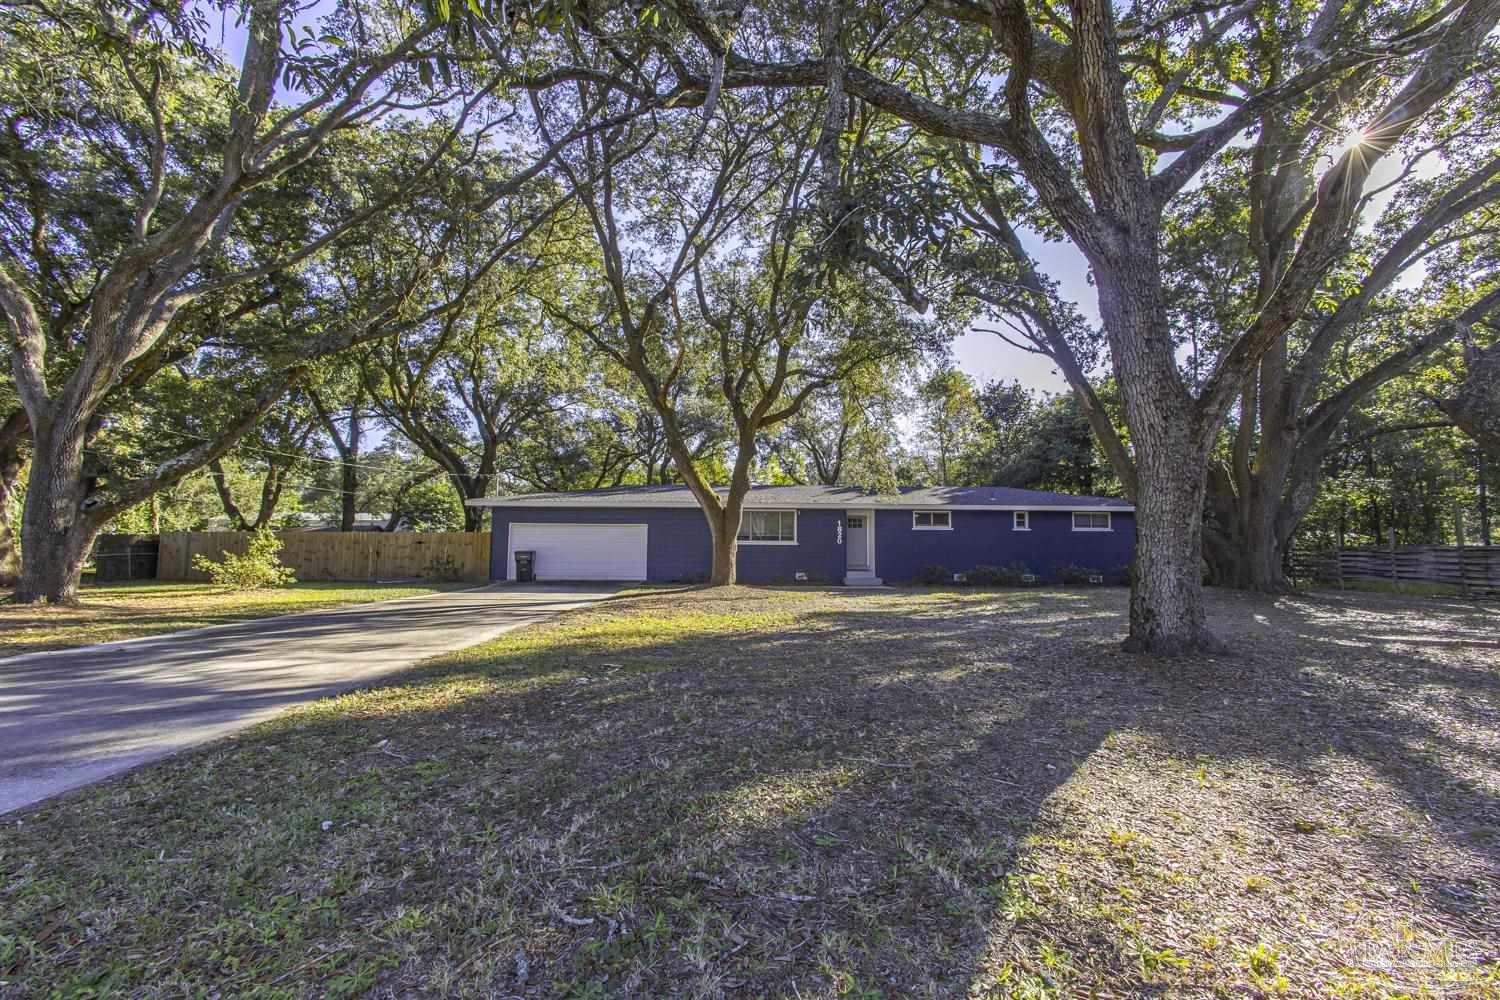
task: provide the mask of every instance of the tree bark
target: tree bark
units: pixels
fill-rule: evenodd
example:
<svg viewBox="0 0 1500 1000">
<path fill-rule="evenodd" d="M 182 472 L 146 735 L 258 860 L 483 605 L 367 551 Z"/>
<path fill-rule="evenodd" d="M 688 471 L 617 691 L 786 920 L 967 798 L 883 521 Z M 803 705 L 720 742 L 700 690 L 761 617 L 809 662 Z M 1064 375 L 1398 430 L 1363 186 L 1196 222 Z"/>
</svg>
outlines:
<svg viewBox="0 0 1500 1000">
<path fill-rule="evenodd" d="M 1166 656 L 1222 651 L 1223 645 L 1208 631 L 1202 591 L 1202 537 L 1208 454 L 1214 435 L 1201 425 L 1199 406 L 1177 377 L 1152 227 L 1142 227 L 1152 242 L 1124 237 L 1117 252 L 1094 264 L 1101 312 L 1122 387 L 1125 409 L 1132 432 L 1139 494 L 1136 499 L 1136 547 L 1126 651 Z"/>
<path fill-rule="evenodd" d="M 349 410 L 347 438 L 340 434 L 334 414 L 323 403 L 316 391 L 310 394 L 315 413 L 335 447 L 339 456 L 340 478 L 340 532 L 350 532 L 355 529 L 357 509 L 358 468 L 361 440 L 360 408 L 364 398 L 364 388 L 362 384 L 356 390 Z"/>
<path fill-rule="evenodd" d="M 1131 595 L 1129 633 L 1124 646 L 1127 651 L 1169 656 L 1198 652 L 1217 652 L 1223 648 L 1207 629 L 1202 587 L 1202 525 L 1206 456 L 1185 429 L 1169 424 L 1159 428 L 1158 440 L 1148 445 L 1137 435 L 1137 470 L 1142 490 L 1136 506 L 1137 543 Z"/>
<path fill-rule="evenodd" d="M 1470 346 L 1466 351 L 1467 369 L 1465 379 L 1456 393 L 1450 398 L 1438 400 L 1437 404 L 1461 430 L 1471 437 L 1491 460 L 1500 460 L 1500 341 L 1486 349 Z"/>
<path fill-rule="evenodd" d="M 228 519 L 231 531 L 250 531 L 249 525 L 233 496 L 222 461 L 216 459 L 208 464 L 210 476 L 223 509 Z"/>
<path fill-rule="evenodd" d="M 19 525 L 15 523 L 11 513 L 20 484 L 20 477 L 25 464 L 25 448 L 29 427 L 24 410 L 12 411 L 0 429 L 0 586 L 12 586 L 19 577 L 21 565 L 19 541 Z"/>
<path fill-rule="evenodd" d="M 464 531 L 474 533 L 486 530 L 486 509 L 469 505 L 465 502 L 463 506 L 464 518 Z M 462 486 L 456 484 L 462 502 L 470 498 L 465 492 Z M 482 496 L 482 492 L 475 497 Z"/>
<path fill-rule="evenodd" d="M 280 466 L 273 464 L 268 466 L 262 485 L 260 504 L 256 519 L 252 527 L 257 531 L 268 526 L 272 521 L 283 490 L 284 481 L 283 477 L 285 470 Z"/>
<path fill-rule="evenodd" d="M 713 586 L 726 586 L 735 584 L 737 580 L 738 523 L 731 527 L 727 522 L 727 512 L 714 513 L 704 510 L 709 525 L 712 539 L 712 563 L 709 582 Z"/>
<path fill-rule="evenodd" d="M 82 569 L 102 522 L 85 509 L 87 489 L 83 472 L 84 440 L 82 428 L 74 424 L 59 429 L 49 422 L 38 426 L 34 419 L 31 467 L 22 524 L 22 546 L 26 555 L 14 597 L 20 603 L 76 604 Z"/>
<path fill-rule="evenodd" d="M 355 529 L 357 509 L 358 469 L 357 461 L 359 454 L 361 432 L 360 423 L 359 400 L 357 396 L 349 414 L 348 448 L 339 447 L 341 484 L 340 503 L 340 532 L 350 532 Z"/>
<path fill-rule="evenodd" d="M 1480 544 L 1484 546 L 1491 546 L 1491 522 L 1487 482 L 1486 476 L 1487 472 L 1484 452 L 1476 450 L 1476 468 L 1478 507 L 1480 530 Z"/>
</svg>

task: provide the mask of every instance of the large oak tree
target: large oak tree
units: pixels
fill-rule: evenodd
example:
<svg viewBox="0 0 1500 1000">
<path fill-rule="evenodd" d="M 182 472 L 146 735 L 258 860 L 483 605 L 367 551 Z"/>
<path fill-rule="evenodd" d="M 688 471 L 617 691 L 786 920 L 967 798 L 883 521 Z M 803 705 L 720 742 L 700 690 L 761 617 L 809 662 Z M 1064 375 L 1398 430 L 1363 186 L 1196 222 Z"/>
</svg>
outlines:
<svg viewBox="0 0 1500 1000">
<path fill-rule="evenodd" d="M 470 32 L 461 52 L 439 19 L 414 19 L 398 6 L 356 3 L 323 20 L 320 33 L 293 25 L 300 8 L 283 0 L 250 0 L 237 7 L 245 32 L 243 55 L 233 67 L 205 43 L 209 27 L 194 14 L 150 4 L 77 3 L 19 3 L 6 8 L 3 95 L 6 122 L 0 305 L 7 321 L 14 387 L 30 440 L 19 601 L 72 601 L 91 541 L 108 520 L 224 454 L 323 357 L 454 313 L 472 288 L 471 282 L 438 299 L 432 280 L 466 224 L 527 186 L 557 151 L 525 145 L 520 167 L 504 178 L 481 175 L 433 229 L 409 235 L 410 256 L 397 268 L 350 275 L 329 256 L 347 239 L 483 155 L 497 138 L 525 139 L 506 83 L 531 69 L 509 33 Z M 202 311 L 215 315 L 262 374 L 231 419 L 136 475 L 98 478 L 85 467 L 92 442 L 133 389 L 188 353 L 216 349 L 185 332 L 215 328 L 191 318 Z M 277 279 L 292 275 L 302 304 L 295 334 L 260 343 L 256 313 L 278 299 Z M 326 163 L 350 138 L 375 132 L 383 142 L 366 150 L 368 163 Z M 262 204 L 288 209 L 296 224 L 266 229 Z M 11 455 L 15 420 L 8 419 L 0 456 Z M 474 277 L 499 258 L 503 248 L 470 268 Z"/>
<path fill-rule="evenodd" d="M 1228 414 L 1266 355 L 1302 318 L 1357 235 L 1360 206 L 1373 169 L 1415 128 L 1444 109 L 1482 57 L 1500 12 L 1500 0 L 1311 6 L 1216 3 L 1118 10 L 1104 0 L 1073 0 L 1064 7 L 1021 0 L 960 0 L 893 9 L 883 4 L 772 5 L 719 16 L 685 0 L 672 6 L 690 47 L 664 27 L 657 37 L 675 89 L 693 86 L 707 100 L 738 87 L 821 88 L 834 108 L 847 99 L 878 109 L 923 134 L 977 145 L 1015 179 L 1053 232 L 1065 236 L 1083 253 L 1092 274 L 1130 446 L 1127 481 L 1136 499 L 1138 541 L 1127 649 L 1165 653 L 1220 647 L 1205 625 L 1200 576 L 1206 473 Z M 1163 255 L 1170 215 L 1204 179 L 1205 169 L 1266 134 L 1275 153 L 1267 168 L 1332 150 L 1331 159 L 1305 171 L 1306 185 L 1287 187 L 1273 219 L 1274 259 L 1244 323 L 1229 331 L 1193 380 L 1185 374 L 1169 296 L 1171 264 Z M 1282 141 L 1285 123 L 1310 119 L 1328 130 Z M 618 78 L 639 89 L 642 75 L 621 65 Z"/>
<path fill-rule="evenodd" d="M 826 226 L 817 169 L 827 165 L 812 153 L 822 131 L 814 108 L 796 96 L 762 90 L 719 96 L 712 118 L 697 123 L 659 117 L 591 135 L 561 160 L 595 231 L 603 294 L 556 301 L 549 310 L 634 378 L 659 417 L 668 455 L 705 515 L 712 541 L 711 584 L 734 584 L 742 514 L 764 438 L 774 428 L 796 417 L 814 394 L 898 357 L 909 356 L 935 337 L 937 328 L 917 321 L 900 299 L 854 262 L 825 252 Z M 680 403 L 706 395 L 726 412 L 730 429 L 728 481 L 720 488 L 696 457 Z M 582 99 L 641 100 L 599 84 L 579 83 Z M 883 310 L 883 321 L 855 322 Z"/>
</svg>

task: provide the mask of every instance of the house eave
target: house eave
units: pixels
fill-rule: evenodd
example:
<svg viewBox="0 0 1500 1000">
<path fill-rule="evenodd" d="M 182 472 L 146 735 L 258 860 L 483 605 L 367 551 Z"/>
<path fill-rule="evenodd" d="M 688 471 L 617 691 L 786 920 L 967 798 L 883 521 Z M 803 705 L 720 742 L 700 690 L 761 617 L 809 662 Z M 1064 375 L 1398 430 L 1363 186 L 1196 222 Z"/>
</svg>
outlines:
<svg viewBox="0 0 1500 1000">
<path fill-rule="evenodd" d="M 868 499 L 859 503 L 809 500 L 781 503 L 747 505 L 747 509 L 811 509 L 816 508 L 884 511 L 946 510 L 1004 512 L 1011 511 L 1079 513 L 1135 513 L 1133 505 L 1066 505 L 1054 504 L 1010 505 L 893 503 Z M 649 502 L 618 500 L 569 503 L 553 501 L 539 502 L 522 497 L 492 497 L 466 500 L 465 505 L 469 507 L 545 510 L 632 509 L 698 509 L 697 500 L 656 499 Z"/>
</svg>

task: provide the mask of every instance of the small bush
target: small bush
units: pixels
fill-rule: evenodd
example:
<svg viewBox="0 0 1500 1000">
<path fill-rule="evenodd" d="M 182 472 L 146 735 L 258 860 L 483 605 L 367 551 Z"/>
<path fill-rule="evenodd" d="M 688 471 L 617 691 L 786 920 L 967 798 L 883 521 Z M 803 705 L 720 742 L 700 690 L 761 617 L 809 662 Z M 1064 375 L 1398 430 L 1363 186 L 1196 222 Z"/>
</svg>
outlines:
<svg viewBox="0 0 1500 1000">
<path fill-rule="evenodd" d="M 1094 568 L 1072 564 L 1062 564 L 1054 567 L 1054 574 L 1063 584 L 1086 584 L 1090 582 L 1090 577 L 1102 575 L 1100 570 Z"/>
<path fill-rule="evenodd" d="M 279 554 L 283 544 L 275 534 L 263 528 L 252 536 L 246 552 L 242 555 L 226 553 L 222 559 L 216 562 L 201 555 L 195 556 L 193 564 L 195 569 L 208 575 L 214 584 L 236 590 L 250 590 L 286 586 L 296 582 L 293 570 L 280 562 Z"/>
<path fill-rule="evenodd" d="M 954 581 L 952 572 L 940 564 L 929 564 L 921 569 L 913 578 L 914 583 L 922 585 L 939 585 L 950 584 Z"/>
<path fill-rule="evenodd" d="M 1012 587 L 1022 585 L 1024 576 L 1031 572 L 1027 565 L 1017 560 L 1001 566 L 987 565 L 977 565 L 967 575 L 968 581 L 977 586 L 997 586 Z"/>
<path fill-rule="evenodd" d="M 456 582 L 464 580 L 464 566 L 450 555 L 440 555 L 433 558 L 426 567 L 423 575 L 429 580 L 441 582 Z"/>
</svg>

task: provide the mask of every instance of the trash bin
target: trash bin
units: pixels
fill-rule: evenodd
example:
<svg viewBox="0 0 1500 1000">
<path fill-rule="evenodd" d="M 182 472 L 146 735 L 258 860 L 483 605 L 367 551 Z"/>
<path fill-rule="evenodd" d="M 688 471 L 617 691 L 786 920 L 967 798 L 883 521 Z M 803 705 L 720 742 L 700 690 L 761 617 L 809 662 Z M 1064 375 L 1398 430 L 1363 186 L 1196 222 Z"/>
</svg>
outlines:
<svg viewBox="0 0 1500 1000">
<path fill-rule="evenodd" d="M 533 582 L 535 578 L 535 551 L 527 550 L 519 550 L 514 553 L 516 573 L 516 581 L 521 582 Z"/>
</svg>

